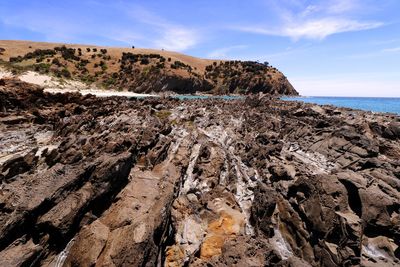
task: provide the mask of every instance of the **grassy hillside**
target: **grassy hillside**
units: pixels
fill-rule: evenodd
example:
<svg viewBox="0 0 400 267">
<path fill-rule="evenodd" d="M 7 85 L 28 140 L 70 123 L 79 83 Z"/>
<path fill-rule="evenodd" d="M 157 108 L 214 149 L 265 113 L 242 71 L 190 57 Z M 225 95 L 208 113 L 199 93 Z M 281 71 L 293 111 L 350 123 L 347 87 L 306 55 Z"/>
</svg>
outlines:
<svg viewBox="0 0 400 267">
<path fill-rule="evenodd" d="M 42 73 L 49 74 L 68 79 L 74 79 L 105 88 L 121 90 L 127 90 L 140 93 L 161 92 L 170 91 L 178 93 L 193 93 L 200 92 L 216 94 L 226 94 L 235 93 L 244 94 L 261 92 L 273 94 L 285 94 L 292 95 L 297 93 L 283 74 L 273 67 L 255 62 L 229 61 L 201 59 L 170 51 L 135 48 L 125 48 L 103 47 L 88 45 L 77 45 L 23 41 L 0 41 L 0 63 L 15 73 L 20 73 L 28 70 L 32 70 Z"/>
</svg>

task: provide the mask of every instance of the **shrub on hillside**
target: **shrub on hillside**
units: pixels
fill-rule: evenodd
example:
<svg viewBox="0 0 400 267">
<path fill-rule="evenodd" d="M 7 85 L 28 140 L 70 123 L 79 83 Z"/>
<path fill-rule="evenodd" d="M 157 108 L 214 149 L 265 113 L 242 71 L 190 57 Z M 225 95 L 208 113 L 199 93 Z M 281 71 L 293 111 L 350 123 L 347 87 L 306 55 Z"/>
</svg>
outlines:
<svg viewBox="0 0 400 267">
<path fill-rule="evenodd" d="M 52 65 L 53 64 L 57 66 L 61 66 L 61 64 L 58 58 L 54 58 L 52 61 Z"/>
<path fill-rule="evenodd" d="M 20 62 L 24 59 L 20 56 L 16 56 L 18 57 L 11 57 L 9 58 L 9 62 L 13 63 L 18 62 Z"/>
<path fill-rule="evenodd" d="M 61 75 L 66 78 L 71 78 L 71 74 L 69 70 L 65 68 L 63 70 L 62 68 Z"/>
<path fill-rule="evenodd" d="M 150 62 L 148 58 L 143 58 L 140 60 L 140 64 L 143 65 L 148 65 Z"/>
<path fill-rule="evenodd" d="M 40 63 L 41 64 L 36 64 L 34 65 L 34 69 L 36 72 L 43 73 L 48 73 L 50 69 L 50 64 Z"/>
<path fill-rule="evenodd" d="M 79 57 L 75 55 L 76 49 L 70 48 L 65 47 L 67 46 L 62 46 L 60 47 L 55 47 L 54 50 L 61 53 L 62 58 L 64 58 L 66 60 L 77 60 L 81 59 Z"/>
</svg>

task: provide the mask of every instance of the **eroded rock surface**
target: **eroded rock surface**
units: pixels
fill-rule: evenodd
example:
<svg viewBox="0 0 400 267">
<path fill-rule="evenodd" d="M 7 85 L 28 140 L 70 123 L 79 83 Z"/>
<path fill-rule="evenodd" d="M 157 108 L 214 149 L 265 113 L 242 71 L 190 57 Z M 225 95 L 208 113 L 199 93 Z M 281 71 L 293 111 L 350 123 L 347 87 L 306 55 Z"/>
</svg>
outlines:
<svg viewBox="0 0 400 267">
<path fill-rule="evenodd" d="M 51 95 L 43 92 L 41 88 L 10 79 L 0 80 L 0 222 L 0 266 L 361 266 L 400 266 L 400 149 L 398 131 L 399 118 L 393 115 L 379 115 L 366 112 L 281 101 L 260 97 L 232 101 L 212 100 L 179 101 L 172 99 L 136 99 L 83 97 L 77 94 Z"/>
</svg>

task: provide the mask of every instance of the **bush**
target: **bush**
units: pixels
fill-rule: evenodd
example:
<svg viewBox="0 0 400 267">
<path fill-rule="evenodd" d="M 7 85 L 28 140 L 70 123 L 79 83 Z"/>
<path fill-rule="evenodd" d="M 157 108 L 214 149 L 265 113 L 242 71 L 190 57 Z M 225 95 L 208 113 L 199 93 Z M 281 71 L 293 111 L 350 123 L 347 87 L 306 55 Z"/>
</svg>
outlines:
<svg viewBox="0 0 400 267">
<path fill-rule="evenodd" d="M 97 48 L 93 48 L 93 52 L 97 52 Z"/>
<path fill-rule="evenodd" d="M 71 78 L 71 74 L 69 70 L 65 68 L 63 70 L 62 68 L 61 75 L 66 78 Z"/>
<path fill-rule="evenodd" d="M 142 58 L 140 62 L 141 65 L 148 65 L 150 62 L 148 58 Z"/>
<path fill-rule="evenodd" d="M 87 53 L 88 52 L 91 52 L 91 49 L 90 48 L 86 48 Z"/>
<path fill-rule="evenodd" d="M 172 113 L 168 110 L 162 110 L 155 113 L 156 118 L 157 117 L 163 120 L 167 119 Z"/>
<path fill-rule="evenodd" d="M 34 66 L 34 70 L 41 73 L 48 73 L 50 68 L 50 64 L 41 63 L 39 64 L 35 64 Z"/>
<path fill-rule="evenodd" d="M 190 67 L 192 66 L 187 65 L 180 61 L 175 61 L 172 65 L 171 63 L 171 68 L 176 69 L 182 68 L 185 69 L 185 68 L 190 72 L 192 68 Z"/>
<path fill-rule="evenodd" d="M 36 49 L 35 51 L 27 53 L 23 58 L 24 59 L 42 58 L 49 56 L 53 56 L 57 53 L 54 50 L 50 49 Z"/>
<path fill-rule="evenodd" d="M 53 64 L 57 66 L 61 66 L 61 64 L 58 58 L 54 58 L 52 61 L 52 65 Z"/>
<path fill-rule="evenodd" d="M 211 72 L 213 69 L 213 65 L 208 65 L 207 67 L 206 65 L 206 70 L 207 72 Z"/>
<path fill-rule="evenodd" d="M 106 54 L 107 53 L 107 49 L 101 49 L 100 51 L 102 54 Z"/>
<path fill-rule="evenodd" d="M 13 63 L 16 62 L 20 62 L 24 59 L 20 56 L 16 56 L 18 57 L 11 57 L 9 58 L 9 62 Z"/>
<path fill-rule="evenodd" d="M 77 60 L 81 59 L 79 57 L 75 55 L 76 49 L 70 48 L 68 48 L 64 46 L 60 47 L 55 47 L 54 50 L 60 52 L 61 52 L 62 57 L 66 60 Z"/>
</svg>

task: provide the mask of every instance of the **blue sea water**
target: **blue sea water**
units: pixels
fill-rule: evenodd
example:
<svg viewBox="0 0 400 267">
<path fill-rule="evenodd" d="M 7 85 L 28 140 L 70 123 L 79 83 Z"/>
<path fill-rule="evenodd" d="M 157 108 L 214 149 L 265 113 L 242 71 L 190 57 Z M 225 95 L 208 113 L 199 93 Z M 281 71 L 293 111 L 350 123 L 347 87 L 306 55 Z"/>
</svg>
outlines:
<svg viewBox="0 0 400 267">
<path fill-rule="evenodd" d="M 328 105 L 328 104 L 340 107 L 345 107 L 369 111 L 395 113 L 400 114 L 400 98 L 390 98 L 368 97 L 283 97 L 282 100 L 297 101 L 301 101 L 307 103 L 313 103 L 323 105 Z"/>
</svg>

